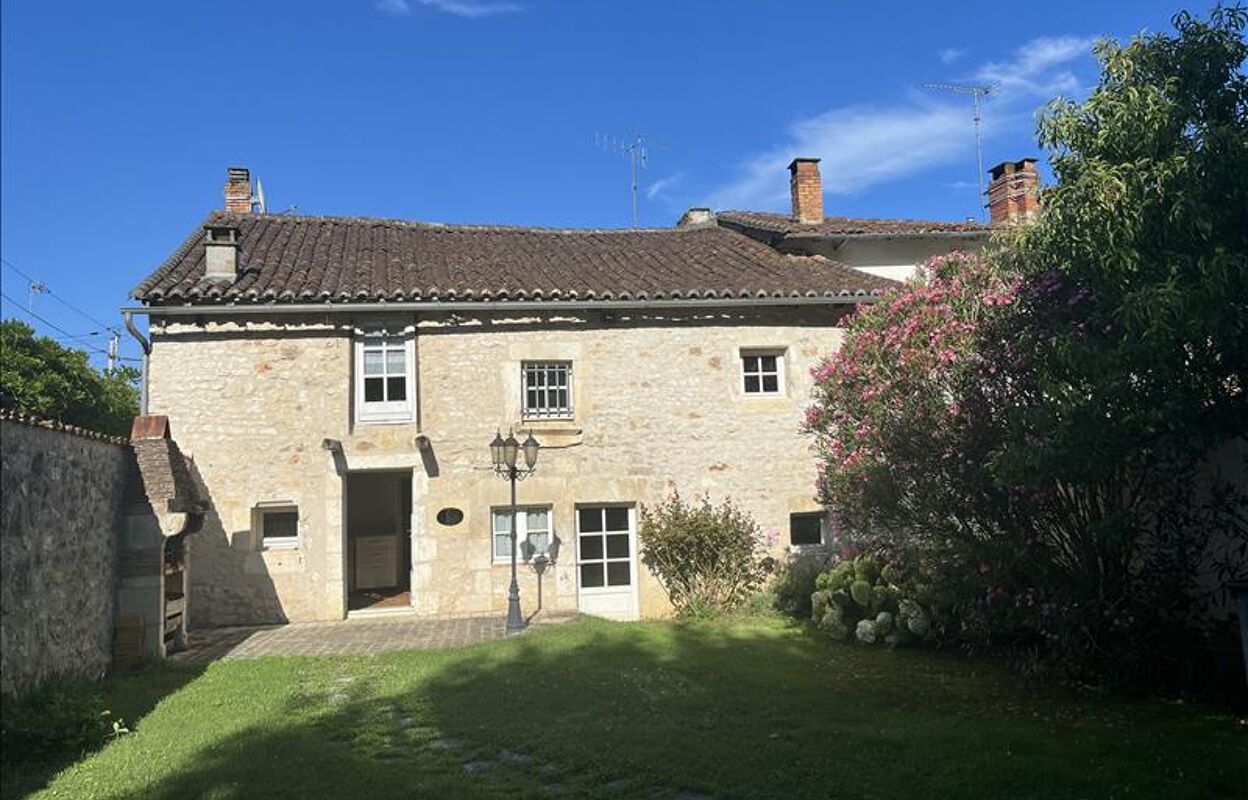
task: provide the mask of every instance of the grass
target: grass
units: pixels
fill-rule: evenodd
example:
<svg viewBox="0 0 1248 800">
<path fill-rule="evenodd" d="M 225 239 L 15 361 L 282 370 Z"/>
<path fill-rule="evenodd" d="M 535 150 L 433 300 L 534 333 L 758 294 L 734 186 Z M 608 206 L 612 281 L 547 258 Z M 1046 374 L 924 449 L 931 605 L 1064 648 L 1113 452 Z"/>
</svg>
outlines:
<svg viewBox="0 0 1248 800">
<path fill-rule="evenodd" d="M 778 619 L 750 618 L 715 622 L 619 624 L 588 619 L 470 648 L 353 658 L 277 658 L 216 663 L 199 674 L 168 667 L 107 683 L 114 708 L 135 730 L 56 774 L 36 797 L 113 798 L 597 797 L 1044 798 L 1243 798 L 1248 786 L 1248 730 L 1233 715 L 1181 704 L 1109 700 L 1026 688 L 1015 676 L 990 663 L 912 650 L 893 651 L 828 643 L 816 634 Z M 7 799 L 30 787 L 19 766 L 8 768 Z M 151 706 L 153 690 L 168 693 L 140 719 L 130 709 Z"/>
</svg>

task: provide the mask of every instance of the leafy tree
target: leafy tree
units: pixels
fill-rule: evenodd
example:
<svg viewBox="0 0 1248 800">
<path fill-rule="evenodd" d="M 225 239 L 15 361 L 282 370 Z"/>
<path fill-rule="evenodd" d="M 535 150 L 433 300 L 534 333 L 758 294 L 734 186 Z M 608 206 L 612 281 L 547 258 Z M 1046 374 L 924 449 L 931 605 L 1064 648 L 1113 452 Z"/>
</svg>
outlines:
<svg viewBox="0 0 1248 800">
<path fill-rule="evenodd" d="M 957 594 L 958 638 L 981 643 L 1007 642 L 1071 676 L 1120 684 L 1190 683 L 1219 628 L 1207 612 L 1210 592 L 1242 565 L 1248 546 L 1242 468 L 1238 486 L 1220 481 L 1206 462 L 1211 451 L 1248 433 L 1248 85 L 1245 79 L 1244 9 L 1217 8 L 1207 21 L 1176 15 L 1174 32 L 1097 45 L 1103 78 L 1086 102 L 1055 101 L 1040 120 L 1041 143 L 1051 150 L 1057 185 L 1044 193 L 1044 214 L 1032 225 L 998 236 L 982 260 L 932 265 L 932 275 L 856 317 L 842 351 L 817 372 L 816 404 L 808 417 L 821 457 L 820 489 L 846 522 L 844 538 L 859 547 L 909 556 L 923 579 Z"/>
<path fill-rule="evenodd" d="M 137 370 L 123 367 L 105 375 L 92 368 L 85 352 L 65 347 L 46 337 L 37 337 L 30 326 L 16 319 L 0 321 L 0 402 L 4 407 L 17 409 L 100 432 L 126 435 L 138 411 Z"/>
</svg>

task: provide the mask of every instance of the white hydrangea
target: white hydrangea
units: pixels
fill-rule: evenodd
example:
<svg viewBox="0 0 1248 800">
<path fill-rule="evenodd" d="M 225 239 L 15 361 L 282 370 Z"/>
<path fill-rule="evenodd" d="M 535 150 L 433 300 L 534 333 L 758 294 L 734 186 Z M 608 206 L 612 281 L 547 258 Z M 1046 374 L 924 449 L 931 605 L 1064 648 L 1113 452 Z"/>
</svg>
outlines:
<svg viewBox="0 0 1248 800">
<path fill-rule="evenodd" d="M 858 622 L 855 632 L 855 637 L 860 641 L 867 644 L 874 644 L 876 640 L 875 620 L 869 619 L 865 619 Z"/>
</svg>

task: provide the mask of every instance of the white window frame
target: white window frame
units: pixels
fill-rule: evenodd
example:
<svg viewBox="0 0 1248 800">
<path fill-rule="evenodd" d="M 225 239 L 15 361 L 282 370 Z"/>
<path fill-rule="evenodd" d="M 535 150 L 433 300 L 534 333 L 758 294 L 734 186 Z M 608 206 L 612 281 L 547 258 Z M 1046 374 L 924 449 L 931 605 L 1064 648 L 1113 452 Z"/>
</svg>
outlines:
<svg viewBox="0 0 1248 800">
<path fill-rule="evenodd" d="M 637 557 L 638 537 L 636 511 L 635 506 L 615 503 L 591 504 L 577 505 L 576 512 L 576 544 L 577 548 L 576 571 L 576 579 L 579 593 L 588 595 L 621 593 L 626 589 L 630 590 L 636 599 L 640 578 L 638 571 Z M 629 537 L 629 550 L 627 556 L 608 556 L 606 536 L 626 533 Z M 581 536 L 601 536 L 603 549 L 601 558 L 583 559 L 581 549 Z M 603 571 L 603 585 L 594 587 L 584 586 L 582 582 L 582 566 L 586 564 L 601 564 Z M 609 585 L 609 564 L 628 562 L 630 571 L 630 582 L 626 585 Z M 598 511 L 602 514 L 603 530 L 599 532 L 581 532 L 581 512 L 586 510 Z M 606 510 L 621 508 L 627 511 L 627 527 L 623 530 L 606 530 Z"/>
<path fill-rule="evenodd" d="M 257 504 L 253 511 L 257 542 L 261 550 L 293 549 L 300 546 L 302 529 L 301 519 L 298 504 L 291 502 L 282 501 Z M 294 536 L 265 536 L 265 520 L 268 515 L 283 514 L 294 514 L 296 519 L 296 532 Z"/>
<path fill-rule="evenodd" d="M 821 550 L 828 546 L 829 530 L 827 512 L 811 511 L 813 512 L 790 512 L 789 527 L 789 550 L 794 553 Z M 792 522 L 794 516 L 819 516 L 820 541 L 815 544 L 797 544 L 792 542 Z"/>
<path fill-rule="evenodd" d="M 568 420 L 574 418 L 575 399 L 574 394 L 574 378 L 573 361 L 566 359 L 532 359 L 520 361 L 521 403 L 521 418 L 526 421 L 543 420 Z M 531 368 L 550 368 L 566 367 L 567 406 L 546 408 L 531 408 L 529 404 L 529 391 L 528 378 Z M 550 392 L 544 387 L 538 391 Z"/>
<path fill-rule="evenodd" d="M 516 533 L 516 545 L 522 549 L 517 554 L 517 560 L 527 563 L 540 556 L 549 557 L 549 552 L 555 541 L 553 506 L 539 505 L 517 506 Z M 526 557 L 522 547 L 528 540 L 528 513 L 532 510 L 546 513 L 547 527 L 547 546 L 545 550 L 531 553 Z M 493 564 L 509 564 L 511 559 L 510 553 L 500 554 L 497 546 L 500 538 L 510 538 L 510 526 L 504 531 L 497 531 L 495 527 L 496 519 L 510 514 L 510 505 L 490 508 L 490 536 L 491 556 Z"/>
<path fill-rule="evenodd" d="M 786 352 L 784 348 L 741 348 L 738 361 L 740 367 L 739 388 L 744 397 L 778 397 L 786 395 L 786 381 L 785 360 Z M 761 360 L 758 364 L 758 370 L 747 370 L 746 360 L 750 358 L 763 358 L 773 356 L 776 360 L 776 368 L 774 372 L 763 370 Z M 763 388 L 764 377 L 773 375 L 776 379 L 776 391 L 767 391 Z M 749 391 L 746 386 L 746 377 L 757 377 L 759 381 L 759 391 Z"/>
<path fill-rule="evenodd" d="M 416 383 L 415 370 L 415 345 L 413 330 L 409 328 L 399 333 L 393 333 L 386 330 L 361 332 L 355 338 L 354 377 L 356 422 L 363 424 L 396 424 L 414 421 Z M 383 345 L 383 370 L 387 369 L 388 363 L 384 353 L 401 345 L 404 355 L 405 400 L 400 401 L 365 401 L 364 352 L 379 342 Z M 383 384 L 390 377 L 383 371 Z"/>
</svg>

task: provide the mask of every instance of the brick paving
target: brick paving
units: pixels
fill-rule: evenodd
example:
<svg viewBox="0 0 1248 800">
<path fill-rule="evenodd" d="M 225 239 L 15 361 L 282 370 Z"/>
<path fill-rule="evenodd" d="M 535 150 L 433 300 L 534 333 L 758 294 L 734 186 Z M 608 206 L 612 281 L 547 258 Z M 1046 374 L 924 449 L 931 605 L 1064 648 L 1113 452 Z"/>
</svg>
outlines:
<svg viewBox="0 0 1248 800">
<path fill-rule="evenodd" d="M 192 630 L 189 636 L 189 649 L 171 656 L 173 661 L 190 664 L 205 664 L 213 661 L 287 655 L 327 656 L 338 655 L 371 655 L 389 651 L 452 648 L 500 638 L 505 635 L 504 615 L 447 619 L 418 618 L 402 615 L 341 621 L 296 623 L 279 625 L 228 627 Z M 553 615 L 541 614 L 532 625 L 555 624 L 572 619 L 574 615 Z"/>
</svg>

